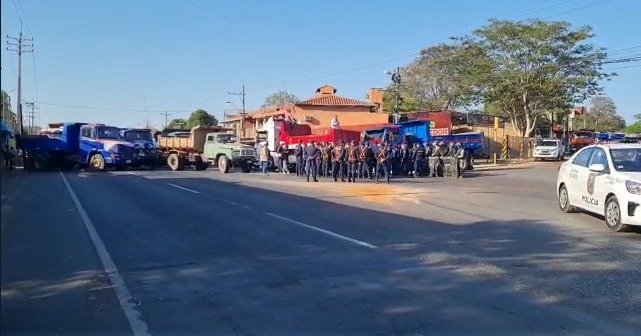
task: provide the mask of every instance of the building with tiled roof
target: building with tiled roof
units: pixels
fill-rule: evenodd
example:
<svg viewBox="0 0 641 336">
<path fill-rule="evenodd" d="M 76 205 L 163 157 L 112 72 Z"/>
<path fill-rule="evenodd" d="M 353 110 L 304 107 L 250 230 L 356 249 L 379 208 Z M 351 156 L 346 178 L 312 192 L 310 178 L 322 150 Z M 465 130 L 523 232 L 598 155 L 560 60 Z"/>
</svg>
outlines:
<svg viewBox="0 0 641 336">
<path fill-rule="evenodd" d="M 341 126 L 346 127 L 353 125 L 382 124 L 389 122 L 388 115 L 384 113 L 379 113 L 382 103 L 376 100 L 377 95 L 371 93 L 377 89 L 370 90 L 370 101 L 366 102 L 356 99 L 338 96 L 336 88 L 329 85 L 324 85 L 316 89 L 316 95 L 300 102 L 278 107 L 271 107 L 258 110 L 247 113 L 244 119 L 245 123 L 245 140 L 254 138 L 258 129 L 271 117 L 281 118 L 288 114 L 299 124 L 308 124 L 312 130 L 318 128 L 329 127 L 332 119 L 337 116 Z M 223 123 L 240 131 L 241 116 L 229 116 Z"/>
</svg>

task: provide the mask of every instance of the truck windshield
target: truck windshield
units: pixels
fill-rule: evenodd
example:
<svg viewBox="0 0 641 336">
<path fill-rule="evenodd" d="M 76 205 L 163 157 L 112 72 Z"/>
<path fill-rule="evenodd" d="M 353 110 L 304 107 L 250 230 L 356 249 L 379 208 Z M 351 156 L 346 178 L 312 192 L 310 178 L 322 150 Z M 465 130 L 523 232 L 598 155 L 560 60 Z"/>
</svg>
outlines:
<svg viewBox="0 0 641 336">
<path fill-rule="evenodd" d="M 124 140 L 131 141 L 147 141 L 151 142 L 152 140 L 151 132 L 147 131 L 125 131 L 124 134 Z"/>
<path fill-rule="evenodd" d="M 619 148 L 620 149 L 611 149 L 610 151 L 614 167 L 617 171 L 626 172 L 641 172 L 641 148 L 627 148 L 623 149 Z"/>
<path fill-rule="evenodd" d="M 384 132 L 384 130 L 367 130 L 369 131 L 365 131 L 364 141 L 381 140 L 382 140 Z"/>
<path fill-rule="evenodd" d="M 220 134 L 222 135 L 218 135 L 218 142 L 221 143 L 235 143 L 238 141 L 236 136 L 231 134 Z"/>
<path fill-rule="evenodd" d="M 120 139 L 119 134 L 119 128 L 115 127 L 97 127 L 96 130 L 96 138 L 99 139 L 111 139 L 115 140 Z"/>
</svg>

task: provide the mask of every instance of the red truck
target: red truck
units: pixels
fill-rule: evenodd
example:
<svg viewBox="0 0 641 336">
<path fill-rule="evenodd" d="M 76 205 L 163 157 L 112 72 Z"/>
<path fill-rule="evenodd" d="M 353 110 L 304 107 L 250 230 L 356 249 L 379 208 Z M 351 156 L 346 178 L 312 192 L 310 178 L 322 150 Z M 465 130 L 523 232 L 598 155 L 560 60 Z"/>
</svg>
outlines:
<svg viewBox="0 0 641 336">
<path fill-rule="evenodd" d="M 586 146 L 594 144 L 596 141 L 596 132 L 593 130 L 577 130 L 570 132 L 569 141 L 569 153 L 571 154 Z"/>
</svg>

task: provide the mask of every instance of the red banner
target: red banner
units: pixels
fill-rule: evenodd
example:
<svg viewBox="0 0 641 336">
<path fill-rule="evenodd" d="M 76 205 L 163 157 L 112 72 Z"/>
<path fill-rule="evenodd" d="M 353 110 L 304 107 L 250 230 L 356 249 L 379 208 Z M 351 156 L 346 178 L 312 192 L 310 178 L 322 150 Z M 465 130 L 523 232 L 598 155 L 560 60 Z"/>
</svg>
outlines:
<svg viewBox="0 0 641 336">
<path fill-rule="evenodd" d="M 442 136 L 449 135 L 450 133 L 449 128 L 433 128 L 435 129 L 430 129 L 430 134 L 433 136 Z"/>
</svg>

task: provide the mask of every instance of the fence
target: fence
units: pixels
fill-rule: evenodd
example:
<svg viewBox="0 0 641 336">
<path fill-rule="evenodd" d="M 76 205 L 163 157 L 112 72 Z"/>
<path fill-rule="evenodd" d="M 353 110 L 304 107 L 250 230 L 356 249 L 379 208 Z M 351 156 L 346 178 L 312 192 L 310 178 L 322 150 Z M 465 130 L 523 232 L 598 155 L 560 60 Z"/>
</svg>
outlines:
<svg viewBox="0 0 641 336">
<path fill-rule="evenodd" d="M 496 142 L 492 137 L 484 136 L 483 150 L 480 156 L 489 160 L 492 159 L 494 154 L 496 153 L 497 159 L 504 160 L 527 159 L 531 158 L 534 145 L 534 138 L 525 138 L 513 136 L 509 136 L 497 137 Z"/>
</svg>

